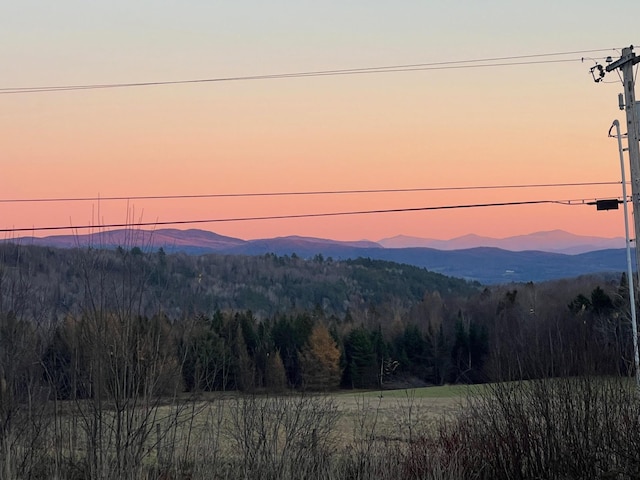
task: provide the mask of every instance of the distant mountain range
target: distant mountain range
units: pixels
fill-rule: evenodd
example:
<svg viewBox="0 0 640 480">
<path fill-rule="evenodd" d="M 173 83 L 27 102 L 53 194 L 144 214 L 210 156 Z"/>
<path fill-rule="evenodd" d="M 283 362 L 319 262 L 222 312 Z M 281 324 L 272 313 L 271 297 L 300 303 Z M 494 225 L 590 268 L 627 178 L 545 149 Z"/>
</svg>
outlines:
<svg viewBox="0 0 640 480">
<path fill-rule="evenodd" d="M 311 258 L 317 255 L 339 259 L 364 257 L 414 265 L 446 275 L 479 281 L 485 285 L 515 281 L 541 281 L 604 272 L 621 272 L 626 270 L 625 242 L 623 238 L 606 238 L 575 235 L 559 230 L 499 239 L 469 235 L 445 241 L 403 236 L 399 236 L 378 241 L 338 241 L 326 239 L 295 236 L 253 240 L 244 240 L 201 230 L 160 229 L 153 231 L 124 229 L 83 235 L 48 236 L 43 238 L 25 237 L 10 240 L 18 243 L 65 248 L 92 246 L 96 248 L 138 247 L 146 251 L 154 251 L 162 247 L 167 253 L 182 252 L 190 254 L 212 253 L 246 255 L 262 255 L 270 253 Z"/>
<path fill-rule="evenodd" d="M 511 251 L 520 251 L 533 250 L 558 253 L 576 254 L 599 250 L 621 248 L 625 248 L 625 239 L 621 237 L 609 238 L 576 235 L 560 230 L 538 232 L 524 235 L 501 238 L 484 237 L 471 234 L 447 240 L 437 240 L 406 236 L 397 236 L 380 240 L 379 244 L 386 248 L 407 248 L 418 247 L 433 248 L 441 250 L 455 250 L 479 247 L 493 247 Z"/>
</svg>

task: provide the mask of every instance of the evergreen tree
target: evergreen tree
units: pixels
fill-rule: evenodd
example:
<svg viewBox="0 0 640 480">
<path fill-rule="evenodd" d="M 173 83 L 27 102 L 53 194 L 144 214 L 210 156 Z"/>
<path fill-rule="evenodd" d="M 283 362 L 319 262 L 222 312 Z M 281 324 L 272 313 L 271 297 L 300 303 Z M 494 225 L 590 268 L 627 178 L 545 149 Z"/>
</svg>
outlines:
<svg viewBox="0 0 640 480">
<path fill-rule="evenodd" d="M 434 347 L 433 350 L 433 366 L 434 364 L 432 380 L 434 384 L 440 385 L 444 384 L 448 377 L 451 367 L 451 356 L 450 343 L 444 331 L 443 323 L 441 323 L 436 331 L 434 331 L 430 328 L 429 334 L 431 338 L 431 342 Z"/>
<path fill-rule="evenodd" d="M 345 353 L 346 367 L 343 376 L 342 384 L 346 387 L 355 388 L 369 388 L 377 386 L 377 372 L 375 354 L 370 334 L 364 327 L 360 327 L 351 331 L 345 339 Z"/>
<path fill-rule="evenodd" d="M 265 386 L 268 390 L 277 392 L 285 390 L 288 384 L 287 377 L 283 361 L 279 351 L 276 350 L 268 353 L 267 358 L 265 374 Z"/>
<path fill-rule="evenodd" d="M 275 349 L 279 350 L 287 374 L 288 384 L 297 387 L 301 385 L 302 381 L 299 353 L 307 342 L 313 327 L 313 322 L 311 318 L 308 314 L 300 314 L 293 317 L 282 317 L 275 322 L 271 330 L 271 335 Z"/>
<path fill-rule="evenodd" d="M 474 383 L 476 383 L 483 380 L 482 369 L 485 358 L 488 352 L 488 335 L 486 327 L 481 327 L 471 320 L 466 327 L 460 311 L 455 326 L 454 342 L 451 352 L 454 370 L 452 373 L 454 382 L 464 381 Z"/>
<path fill-rule="evenodd" d="M 230 356 L 224 341 L 214 329 L 212 322 L 202 316 L 193 321 L 192 329 L 187 337 L 181 339 L 179 346 L 179 353 L 182 360 L 182 374 L 187 390 L 198 390 L 211 391 L 219 388 L 224 389 L 224 374 Z"/>
<path fill-rule="evenodd" d="M 235 362 L 234 367 L 234 373 L 236 388 L 242 391 L 251 391 L 254 387 L 254 367 L 246 345 L 243 332 L 240 324 L 237 324 L 236 333 L 234 341 L 233 350 L 234 358 Z"/>
<path fill-rule="evenodd" d="M 404 360 L 406 363 L 406 367 L 409 372 L 421 379 L 426 380 L 431 366 L 428 357 L 428 345 L 419 329 L 416 325 L 408 325 L 405 329 L 402 336 L 402 346 L 404 353 Z"/>
</svg>

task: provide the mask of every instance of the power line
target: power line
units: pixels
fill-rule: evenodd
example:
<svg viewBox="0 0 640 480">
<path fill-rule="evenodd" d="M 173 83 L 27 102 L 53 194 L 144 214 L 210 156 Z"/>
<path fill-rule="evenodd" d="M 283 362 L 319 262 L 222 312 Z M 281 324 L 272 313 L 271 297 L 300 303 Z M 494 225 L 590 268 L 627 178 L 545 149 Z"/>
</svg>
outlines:
<svg viewBox="0 0 640 480">
<path fill-rule="evenodd" d="M 550 204 L 567 205 L 586 205 L 593 200 L 579 199 L 571 200 L 541 200 L 510 202 L 466 204 L 387 209 L 316 213 L 302 214 L 278 215 L 243 217 L 208 219 L 165 221 L 121 223 L 67 226 L 56 226 L 0 229 L 0 233 L 37 232 L 42 231 L 78 230 L 93 229 L 141 227 L 153 226 L 152 227 L 175 225 L 237 222 L 252 221 L 311 218 L 343 216 L 411 212 L 443 210 L 478 208 L 490 207 Z"/>
<path fill-rule="evenodd" d="M 479 190 L 564 187 L 619 185 L 620 181 L 602 182 L 559 183 L 547 184 L 523 184 L 501 185 L 469 186 L 437 187 L 400 188 L 392 189 L 362 189 L 303 191 L 261 192 L 227 193 L 197 194 L 151 195 L 92 197 L 27 198 L 17 199 L 0 199 L 0 203 L 33 203 L 56 202 L 103 201 L 182 199 L 220 198 L 251 197 L 300 196 L 328 195 L 361 194 L 401 193 L 422 192 Z"/>
<path fill-rule="evenodd" d="M 103 89 L 156 86 L 205 83 L 293 78 L 346 75 L 436 70 L 524 65 L 574 62 L 583 61 L 584 57 L 572 59 L 544 60 L 530 60 L 536 58 L 544 58 L 556 56 L 564 56 L 616 50 L 614 47 L 606 49 L 599 49 L 512 56 L 454 61 L 422 63 L 345 69 L 340 69 L 257 75 L 164 81 L 135 82 L 52 86 L 20 87 L 10 87 L 0 88 L 0 94 L 18 94 Z"/>
<path fill-rule="evenodd" d="M 453 65 L 400 68 L 394 68 L 372 67 L 368 68 L 338 71 L 324 71 L 244 76 L 168 81 L 159 81 L 101 84 L 73 85 L 66 86 L 34 87 L 0 88 L 0 94 L 19 94 L 87 90 L 158 86 L 189 84 L 212 83 L 239 81 L 261 80 L 293 78 L 348 75 L 381 73 L 392 73 L 418 71 L 441 70 L 488 67 L 543 64 L 577 62 L 582 59 L 566 59 L 562 60 L 530 61 L 473 65 Z"/>
</svg>

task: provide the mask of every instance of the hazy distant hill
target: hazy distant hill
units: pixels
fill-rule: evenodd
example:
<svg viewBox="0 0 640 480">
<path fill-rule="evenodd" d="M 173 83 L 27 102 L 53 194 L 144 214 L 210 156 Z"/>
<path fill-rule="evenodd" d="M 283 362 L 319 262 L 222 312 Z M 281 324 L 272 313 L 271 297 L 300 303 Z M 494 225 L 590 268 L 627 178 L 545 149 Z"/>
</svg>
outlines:
<svg viewBox="0 0 640 480">
<path fill-rule="evenodd" d="M 626 270 L 626 257 L 623 249 L 607 247 L 624 245 L 624 240 L 576 236 L 563 231 L 541 232 L 529 235 L 499 239 L 493 239 L 470 235 L 447 241 L 398 237 L 382 240 L 378 243 L 364 240 L 353 242 L 294 236 L 254 240 L 244 240 L 200 230 L 159 229 L 155 231 L 121 230 L 83 235 L 16 239 L 19 243 L 63 247 L 89 246 L 107 248 L 121 247 L 128 249 L 137 246 L 147 251 L 154 251 L 162 247 L 167 253 L 180 252 L 191 254 L 217 253 L 239 255 L 262 255 L 270 253 L 283 256 L 297 255 L 302 258 L 312 258 L 317 255 L 337 260 L 363 258 L 392 261 L 426 268 L 444 275 L 478 281 L 485 284 L 503 283 L 512 281 L 535 282 L 601 272 L 621 272 Z M 434 245 L 436 247 L 410 246 L 416 244 Z"/>
<path fill-rule="evenodd" d="M 455 250 L 482 247 L 493 247 L 513 251 L 536 250 L 540 251 L 575 254 L 598 250 L 624 248 L 626 243 L 623 237 L 607 238 L 575 235 L 561 230 L 538 232 L 530 234 L 503 238 L 484 237 L 471 234 L 447 240 L 442 240 L 405 236 L 398 236 L 382 239 L 377 242 L 385 248 L 407 248 L 418 247 L 433 248 L 443 250 Z"/>
<path fill-rule="evenodd" d="M 231 237 L 223 236 L 212 232 L 196 229 L 181 230 L 177 229 L 159 229 L 155 231 L 127 229 L 116 230 L 86 234 L 49 236 L 44 238 L 30 237 L 25 237 L 13 240 L 8 240 L 28 245 L 45 246 L 51 246 L 64 248 L 83 247 L 90 246 L 98 248 L 110 248 L 134 246 L 156 249 L 161 247 L 167 251 L 187 251 L 191 254 L 195 251 L 212 252 L 237 246 L 247 243 L 247 241 Z"/>
<path fill-rule="evenodd" d="M 394 249 L 381 249 L 375 258 L 404 263 L 424 267 L 432 271 L 446 275 L 478 281 L 484 284 L 494 284 L 512 282 L 537 282 L 555 279 L 576 277 L 584 274 L 604 272 L 619 272 L 626 271 L 626 257 L 624 249 L 601 250 L 575 255 L 536 251 L 515 252 L 489 247 L 479 247 L 470 249 L 445 251 L 441 250 L 422 248 Z"/>
</svg>

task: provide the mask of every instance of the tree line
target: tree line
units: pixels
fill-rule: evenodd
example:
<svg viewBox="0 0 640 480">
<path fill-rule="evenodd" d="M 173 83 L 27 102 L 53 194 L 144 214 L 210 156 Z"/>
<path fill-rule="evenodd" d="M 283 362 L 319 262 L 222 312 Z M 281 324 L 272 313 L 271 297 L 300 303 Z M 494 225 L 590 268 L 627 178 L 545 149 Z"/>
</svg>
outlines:
<svg viewBox="0 0 640 480">
<path fill-rule="evenodd" d="M 0 272 L 0 322 L 4 359 L 0 379 L 23 391 L 35 380 L 49 384 L 58 399 L 89 398 L 100 392 L 111 396 L 115 387 L 132 396 L 149 387 L 154 394 L 225 390 L 258 391 L 356 389 L 470 383 L 581 372 L 594 367 L 605 373 L 628 374 L 631 365 L 631 346 L 625 277 L 591 277 L 538 284 L 534 283 L 481 288 L 454 279 L 436 282 L 430 289 L 425 284 L 422 269 L 368 260 L 346 262 L 346 266 L 320 258 L 306 260 L 266 256 L 261 264 L 245 258 L 239 260 L 249 274 L 267 283 L 277 276 L 272 268 L 275 263 L 293 271 L 295 265 L 312 265 L 328 289 L 345 290 L 348 283 L 357 283 L 360 294 L 339 314 L 330 305 L 337 301 L 332 295 L 309 309 L 293 308 L 281 313 L 258 316 L 251 309 L 197 310 L 197 302 L 173 311 L 176 293 L 152 289 L 163 271 L 175 281 L 202 260 L 158 253 L 146 254 L 136 247 L 130 250 L 61 252 L 53 249 L 5 247 L 3 268 Z M 63 272 L 69 283 L 59 282 L 53 290 L 54 297 L 76 298 L 63 315 L 47 300 L 50 272 Z M 186 297 L 212 294 L 197 277 L 179 291 Z M 311 289 L 318 283 L 307 273 L 297 278 Z M 158 304 L 154 314 L 147 314 L 151 299 Z M 235 266 L 220 271 L 221 278 L 239 267 Z M 337 275 L 344 266 L 350 273 L 346 278 Z M 24 365 L 28 373 L 16 373 L 15 366 Z M 67 263 L 55 265 L 59 254 Z"/>
</svg>

